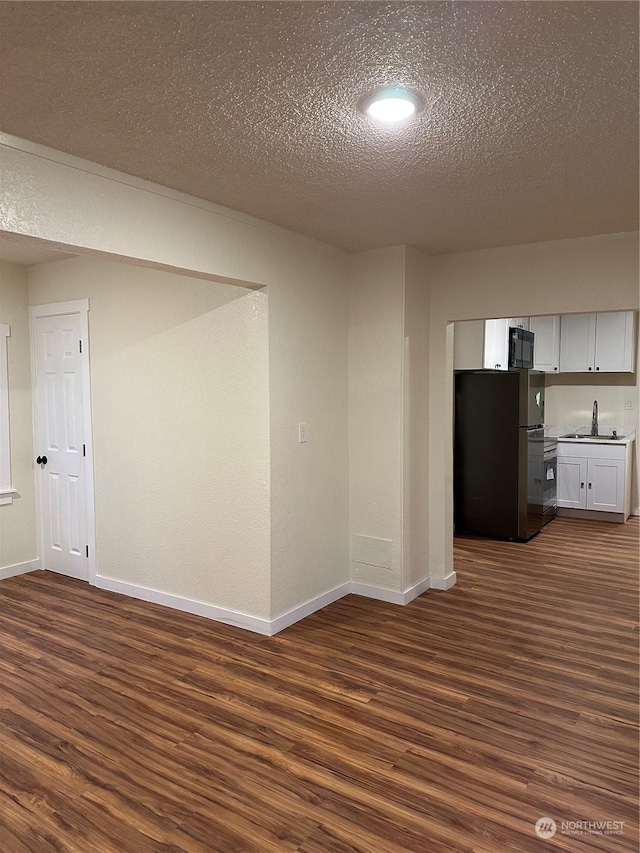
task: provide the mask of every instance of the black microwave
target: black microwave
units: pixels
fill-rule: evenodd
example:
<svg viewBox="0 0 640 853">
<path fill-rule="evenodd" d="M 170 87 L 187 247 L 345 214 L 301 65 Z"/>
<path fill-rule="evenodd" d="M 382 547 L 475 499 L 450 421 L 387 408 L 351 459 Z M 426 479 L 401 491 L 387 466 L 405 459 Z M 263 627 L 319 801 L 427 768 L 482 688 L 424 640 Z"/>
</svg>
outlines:
<svg viewBox="0 0 640 853">
<path fill-rule="evenodd" d="M 534 333 L 519 327 L 509 327 L 509 368 L 533 369 L 534 365 Z"/>
</svg>

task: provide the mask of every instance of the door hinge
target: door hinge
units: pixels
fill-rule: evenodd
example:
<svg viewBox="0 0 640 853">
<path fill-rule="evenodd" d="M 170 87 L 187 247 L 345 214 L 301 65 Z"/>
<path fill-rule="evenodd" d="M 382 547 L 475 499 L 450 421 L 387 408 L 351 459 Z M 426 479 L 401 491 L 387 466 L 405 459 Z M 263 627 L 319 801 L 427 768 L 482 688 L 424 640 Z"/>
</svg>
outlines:
<svg viewBox="0 0 640 853">
<path fill-rule="evenodd" d="M 82 353 L 82 340 L 79 340 L 79 352 Z"/>
<path fill-rule="evenodd" d="M 83 457 L 86 457 L 86 444 L 83 444 Z"/>
<path fill-rule="evenodd" d="M 86 556 L 88 559 L 89 555 L 89 547 L 90 546 L 86 545 Z"/>
</svg>

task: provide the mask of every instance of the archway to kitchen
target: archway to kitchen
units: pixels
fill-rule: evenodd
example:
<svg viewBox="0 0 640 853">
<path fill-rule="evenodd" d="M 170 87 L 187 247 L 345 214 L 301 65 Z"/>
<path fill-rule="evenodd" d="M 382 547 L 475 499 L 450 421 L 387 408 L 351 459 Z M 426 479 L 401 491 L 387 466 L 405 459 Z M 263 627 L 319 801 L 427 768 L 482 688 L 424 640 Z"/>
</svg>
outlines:
<svg viewBox="0 0 640 853">
<path fill-rule="evenodd" d="M 431 565 L 444 564 L 444 575 L 453 571 L 453 431 L 452 396 L 454 361 L 454 322 L 503 317 L 538 316 L 548 314 L 567 314 L 638 310 L 637 267 L 637 233 L 628 233 L 441 256 L 431 259 L 428 278 L 430 283 L 429 362 L 429 524 Z M 633 408 L 624 421 L 637 427 L 638 364 L 636 347 L 635 375 L 618 381 L 618 394 L 632 400 Z M 635 510 L 637 503 L 638 451 L 636 441 L 634 458 Z M 559 379 L 553 383 L 554 395 L 563 394 L 569 380 Z"/>
</svg>

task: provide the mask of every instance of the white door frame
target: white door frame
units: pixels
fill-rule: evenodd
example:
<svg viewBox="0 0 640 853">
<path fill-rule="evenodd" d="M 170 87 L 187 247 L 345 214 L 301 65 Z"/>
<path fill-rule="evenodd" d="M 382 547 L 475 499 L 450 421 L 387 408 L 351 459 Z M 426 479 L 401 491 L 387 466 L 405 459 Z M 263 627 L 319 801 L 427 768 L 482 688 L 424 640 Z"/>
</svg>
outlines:
<svg viewBox="0 0 640 853">
<path fill-rule="evenodd" d="M 86 506 L 86 533 L 89 550 L 88 563 L 88 582 L 95 586 L 97 573 L 95 524 L 95 502 L 91 394 L 88 317 L 89 299 L 71 301 L 29 306 L 30 326 L 32 398 L 34 451 L 36 450 L 38 438 L 38 419 L 36 386 L 36 320 L 40 318 L 73 314 L 80 314 L 80 331 L 82 346 L 82 372 L 84 442 L 86 446 L 85 482 Z M 39 568 L 43 568 L 44 552 L 44 528 L 42 514 L 42 500 L 41 479 L 35 475 L 36 501 L 36 513 Z"/>
</svg>

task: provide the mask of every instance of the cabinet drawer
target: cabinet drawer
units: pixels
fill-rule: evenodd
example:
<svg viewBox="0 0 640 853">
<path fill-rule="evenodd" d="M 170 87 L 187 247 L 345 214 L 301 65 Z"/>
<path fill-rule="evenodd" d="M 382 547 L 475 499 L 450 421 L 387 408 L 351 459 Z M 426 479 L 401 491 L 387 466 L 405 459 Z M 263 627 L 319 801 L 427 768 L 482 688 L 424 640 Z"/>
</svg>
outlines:
<svg viewBox="0 0 640 853">
<path fill-rule="evenodd" d="M 622 443 L 616 444 L 604 444 L 593 442 L 581 442 L 559 441 L 557 451 L 558 458 L 575 457 L 596 457 L 602 459 L 619 459 L 624 460 L 626 457 L 627 445 Z"/>
</svg>

